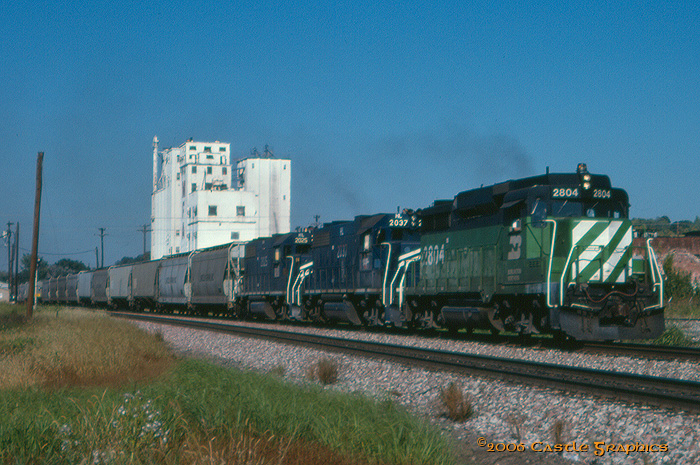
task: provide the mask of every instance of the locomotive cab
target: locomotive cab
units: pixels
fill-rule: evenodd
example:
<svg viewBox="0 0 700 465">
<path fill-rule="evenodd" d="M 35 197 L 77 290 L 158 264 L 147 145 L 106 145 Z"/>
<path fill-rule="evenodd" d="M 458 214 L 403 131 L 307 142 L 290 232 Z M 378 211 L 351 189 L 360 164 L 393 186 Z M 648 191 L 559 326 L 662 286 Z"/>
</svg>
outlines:
<svg viewBox="0 0 700 465">
<path fill-rule="evenodd" d="M 505 213 L 509 226 L 509 240 L 506 245 L 504 282 L 525 284 L 525 294 L 532 290 L 536 275 L 544 276 L 544 308 L 548 309 L 532 322 L 539 329 L 560 330 L 577 339 L 624 339 L 657 337 L 663 330 L 663 284 L 653 251 L 650 247 L 633 247 L 632 223 L 628 218 L 629 202 L 625 190 L 612 188 L 607 176 L 590 175 L 584 168 L 579 170 L 577 179 L 571 175 L 548 186 L 539 186 L 506 195 L 504 206 L 512 205 Z M 524 197 L 522 201 L 508 200 L 519 196 Z"/>
</svg>

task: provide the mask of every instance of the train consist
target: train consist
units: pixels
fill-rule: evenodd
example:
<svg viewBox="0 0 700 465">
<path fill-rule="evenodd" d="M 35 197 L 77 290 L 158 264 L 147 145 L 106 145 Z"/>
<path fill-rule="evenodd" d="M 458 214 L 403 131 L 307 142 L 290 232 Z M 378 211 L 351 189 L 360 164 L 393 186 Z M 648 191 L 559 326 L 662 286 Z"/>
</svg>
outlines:
<svg viewBox="0 0 700 465">
<path fill-rule="evenodd" d="M 351 221 L 336 221 L 317 228 L 206 249 L 147 262 L 112 267 L 39 282 L 42 301 L 118 307 L 136 310 L 172 311 L 278 320 L 344 321 L 355 325 L 461 329 L 485 328 L 494 331 L 514 331 L 522 334 L 551 333 L 581 340 L 641 339 L 658 337 L 664 330 L 663 279 L 657 259 L 648 241 L 645 247 L 634 248 L 628 197 L 624 190 L 613 188 L 607 176 L 589 174 L 584 164 L 575 173 L 538 175 L 462 192 L 450 200 L 439 200 L 426 209 L 357 217 Z"/>
</svg>

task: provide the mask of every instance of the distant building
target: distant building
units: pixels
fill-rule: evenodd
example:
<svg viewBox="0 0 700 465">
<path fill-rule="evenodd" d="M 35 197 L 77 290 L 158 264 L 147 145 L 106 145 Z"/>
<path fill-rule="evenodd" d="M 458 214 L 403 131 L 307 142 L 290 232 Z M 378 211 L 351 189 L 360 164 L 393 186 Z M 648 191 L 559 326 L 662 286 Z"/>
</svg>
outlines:
<svg viewBox="0 0 700 465">
<path fill-rule="evenodd" d="M 218 142 L 198 142 L 190 140 L 178 147 L 159 151 L 157 137 L 153 139 L 153 181 L 151 227 L 151 259 L 157 259 L 163 256 L 186 252 L 236 241 L 247 241 L 257 238 L 290 231 L 291 160 L 275 158 L 267 149 L 263 155 L 255 152 L 249 157 L 232 162 L 229 143 Z"/>
<path fill-rule="evenodd" d="M 10 296 L 8 283 L 2 282 L 0 282 L 0 302 L 9 302 L 9 300 Z"/>
</svg>

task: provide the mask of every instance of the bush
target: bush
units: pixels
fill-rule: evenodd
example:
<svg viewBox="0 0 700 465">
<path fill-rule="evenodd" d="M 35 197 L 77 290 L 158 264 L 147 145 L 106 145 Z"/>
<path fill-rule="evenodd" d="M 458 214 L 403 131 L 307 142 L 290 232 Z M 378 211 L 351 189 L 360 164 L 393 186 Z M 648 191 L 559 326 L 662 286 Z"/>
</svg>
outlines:
<svg viewBox="0 0 700 465">
<path fill-rule="evenodd" d="M 471 402 L 464 395 L 461 387 L 453 382 L 448 385 L 448 387 L 440 390 L 439 397 L 441 404 L 444 410 L 444 416 L 455 422 L 462 422 L 473 416 L 474 412 Z"/>
<path fill-rule="evenodd" d="M 669 298 L 684 299 L 692 298 L 698 294 L 697 290 L 693 287 L 690 273 L 679 270 L 673 267 L 673 254 L 667 256 L 663 263 L 663 267 L 666 277 L 665 290 Z"/>
<path fill-rule="evenodd" d="M 339 364 L 334 360 L 325 357 L 320 359 L 317 363 L 311 366 L 307 371 L 308 379 L 317 380 L 324 385 L 334 384 L 338 380 Z"/>
</svg>

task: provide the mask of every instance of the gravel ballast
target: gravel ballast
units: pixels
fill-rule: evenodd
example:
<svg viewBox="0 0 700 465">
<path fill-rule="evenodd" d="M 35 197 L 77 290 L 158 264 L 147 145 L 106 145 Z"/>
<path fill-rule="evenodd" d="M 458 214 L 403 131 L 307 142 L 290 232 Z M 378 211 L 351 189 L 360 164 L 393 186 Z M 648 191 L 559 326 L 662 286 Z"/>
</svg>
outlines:
<svg viewBox="0 0 700 465">
<path fill-rule="evenodd" d="M 376 399 L 390 399 L 431 420 L 460 440 L 465 455 L 481 463 L 504 463 L 666 464 L 700 464 L 700 415 L 654 408 L 627 405 L 602 399 L 475 377 L 427 370 L 389 362 L 243 337 L 145 322 L 134 323 L 150 332 L 158 332 L 179 354 L 207 357 L 224 366 L 267 372 L 283 372 L 288 380 L 306 384 L 308 368 L 325 356 L 337 361 L 340 367 L 338 381 L 327 388 L 350 392 L 361 392 Z M 538 349 L 497 346 L 472 342 L 355 331 L 342 331 L 303 327 L 285 327 L 285 329 L 376 341 L 489 355 L 685 379 L 700 380 L 698 364 L 693 362 L 655 361 Z M 443 417 L 438 399 L 440 391 L 454 381 L 470 397 L 476 415 L 462 423 L 455 423 Z M 523 444 L 530 452 L 486 453 L 487 447 L 478 447 L 477 440 L 481 437 L 498 449 Z M 546 450 L 558 443 L 568 444 L 567 450 L 560 453 Z M 585 444 L 589 450 L 580 450 Z"/>
</svg>

